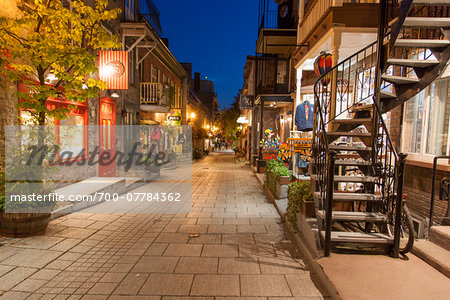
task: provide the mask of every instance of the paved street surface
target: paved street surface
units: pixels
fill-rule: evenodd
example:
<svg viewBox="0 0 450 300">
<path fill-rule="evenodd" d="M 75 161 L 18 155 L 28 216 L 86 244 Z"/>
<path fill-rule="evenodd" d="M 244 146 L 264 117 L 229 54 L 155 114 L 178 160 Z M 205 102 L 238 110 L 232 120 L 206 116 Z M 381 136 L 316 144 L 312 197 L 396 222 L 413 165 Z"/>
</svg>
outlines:
<svg viewBox="0 0 450 300">
<path fill-rule="evenodd" d="M 313 275 L 308 271 L 284 233 L 278 214 L 272 205 L 268 203 L 255 177 L 248 168 L 236 163 L 233 155 L 229 153 L 213 153 L 195 164 L 193 168 L 193 208 L 191 213 L 165 214 L 97 214 L 86 212 L 78 212 L 51 222 L 46 236 L 6 241 L 0 249 L 0 288 L 2 299 L 166 299 L 229 300 L 242 299 L 253 300 L 324 299 L 312 280 Z"/>
</svg>

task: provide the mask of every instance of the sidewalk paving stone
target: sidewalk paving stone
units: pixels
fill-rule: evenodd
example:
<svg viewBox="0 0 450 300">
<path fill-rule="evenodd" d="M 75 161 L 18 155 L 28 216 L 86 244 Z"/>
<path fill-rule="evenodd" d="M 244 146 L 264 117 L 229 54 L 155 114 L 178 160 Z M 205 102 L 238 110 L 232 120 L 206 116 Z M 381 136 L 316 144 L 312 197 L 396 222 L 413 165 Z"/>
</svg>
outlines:
<svg viewBox="0 0 450 300">
<path fill-rule="evenodd" d="M 219 268 L 218 270 L 219 274 L 261 274 L 259 262 L 257 258 L 219 258 Z"/>
<path fill-rule="evenodd" d="M 272 204 L 268 203 L 256 179 L 248 168 L 236 165 L 232 154 L 212 154 L 193 165 L 193 211 L 168 214 L 157 213 L 101 214 L 91 213 L 89 209 L 50 221 L 46 236 L 20 239 L 8 247 L 0 247 L 0 291 L 7 291 L 1 299 L 97 299 L 196 300 L 275 300 L 322 299 L 298 253 L 292 249 L 292 244 L 284 234 L 280 218 Z M 138 191 L 145 191 L 146 186 L 142 186 Z"/>
<path fill-rule="evenodd" d="M 282 275 L 241 275 L 241 294 L 244 296 L 292 296 L 291 292 L 284 276 Z"/>
<path fill-rule="evenodd" d="M 170 244 L 166 249 L 163 255 L 166 256 L 200 256 L 200 255 L 202 251 L 203 245 L 199 244 Z"/>
<path fill-rule="evenodd" d="M 188 274 L 151 274 L 148 279 L 142 287 L 139 294 L 152 295 L 188 295 L 194 275 Z"/>
<path fill-rule="evenodd" d="M 240 296 L 239 285 L 239 275 L 196 275 L 193 283 L 191 291 L 191 295 L 208 296 Z"/>
<path fill-rule="evenodd" d="M 218 258 L 202 257 L 181 257 L 179 260 L 174 272 L 176 273 L 197 274 L 217 274 Z"/>
</svg>

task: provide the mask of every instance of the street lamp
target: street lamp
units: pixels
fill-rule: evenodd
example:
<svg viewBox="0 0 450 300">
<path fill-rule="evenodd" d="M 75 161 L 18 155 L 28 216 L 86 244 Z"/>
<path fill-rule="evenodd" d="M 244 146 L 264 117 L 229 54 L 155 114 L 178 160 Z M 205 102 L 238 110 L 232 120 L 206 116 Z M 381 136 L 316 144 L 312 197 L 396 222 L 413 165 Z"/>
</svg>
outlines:
<svg viewBox="0 0 450 300">
<path fill-rule="evenodd" d="M 190 119 L 195 119 L 196 116 L 195 112 L 191 112 L 190 116 L 192 118 Z"/>
</svg>

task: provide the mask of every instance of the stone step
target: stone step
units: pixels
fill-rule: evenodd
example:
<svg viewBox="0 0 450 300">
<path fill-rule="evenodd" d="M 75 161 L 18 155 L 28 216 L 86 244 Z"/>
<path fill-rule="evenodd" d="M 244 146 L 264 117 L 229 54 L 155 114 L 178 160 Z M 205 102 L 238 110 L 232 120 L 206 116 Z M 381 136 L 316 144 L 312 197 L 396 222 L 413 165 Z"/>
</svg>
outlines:
<svg viewBox="0 0 450 300">
<path fill-rule="evenodd" d="M 382 199 L 380 195 L 367 194 L 363 193 L 335 193 L 337 192 L 333 193 L 333 200 L 338 201 L 381 201 Z M 319 192 L 315 192 L 314 191 L 313 196 L 315 199 L 319 199 L 320 195 L 320 193 Z"/>
<path fill-rule="evenodd" d="M 413 4 L 416 5 L 424 5 L 422 6 L 431 5 L 436 5 L 441 6 L 450 5 L 450 2 L 447 0 L 413 0 Z"/>
<path fill-rule="evenodd" d="M 396 95 L 394 93 L 387 91 L 382 90 L 380 93 L 380 98 L 383 99 L 389 99 L 396 98 Z"/>
<path fill-rule="evenodd" d="M 394 45 L 395 47 L 422 48 L 441 48 L 446 47 L 450 45 L 450 41 L 446 40 L 421 39 L 397 39 Z"/>
<path fill-rule="evenodd" d="M 332 214 L 332 220 L 337 222 L 342 221 L 366 222 L 386 222 L 387 218 L 384 214 L 380 213 L 370 212 L 358 212 L 338 211 L 333 211 Z M 317 212 L 317 216 L 322 219 L 326 218 L 325 217 L 325 212 L 324 210 L 320 210 Z"/>
<path fill-rule="evenodd" d="M 414 246 L 411 252 L 433 267 L 439 271 L 443 274 L 450 278 L 450 251 L 443 248 L 428 240 L 419 239 L 414 241 Z"/>
<path fill-rule="evenodd" d="M 432 226 L 430 230 L 430 241 L 447 250 L 450 251 L 450 226 Z"/>
<path fill-rule="evenodd" d="M 404 22 L 403 25 L 405 27 L 429 27 L 427 28 L 434 27 L 450 27 L 450 18 L 440 17 L 407 17 Z"/>
<path fill-rule="evenodd" d="M 331 244 L 364 244 L 368 246 L 373 245 L 385 246 L 392 245 L 393 239 L 389 236 L 385 234 L 379 233 L 369 233 L 353 232 L 349 232 L 331 231 Z M 325 231 L 321 231 L 321 236 L 324 240 L 325 236 Z"/>
<path fill-rule="evenodd" d="M 356 137 L 371 137 L 371 133 L 365 132 L 351 132 L 353 131 L 345 132 L 338 131 L 336 132 L 326 132 L 327 136 L 337 137 L 341 136 Z"/>
<path fill-rule="evenodd" d="M 397 59 L 391 58 L 387 60 L 387 64 L 395 65 L 411 67 L 427 67 L 439 64 L 439 61 L 435 60 L 427 60 L 407 59 Z"/>
<path fill-rule="evenodd" d="M 372 122 L 372 119 L 368 118 L 354 118 L 352 119 L 334 119 L 330 122 L 332 123 L 339 124 L 350 124 L 352 125 L 357 124 L 361 124 L 368 123 Z"/>
<path fill-rule="evenodd" d="M 335 165 L 338 166 L 370 166 L 371 164 L 371 162 L 370 161 L 356 160 L 348 160 L 338 159 L 335 161 Z M 314 159 L 311 159 L 311 163 L 315 163 Z"/>
<path fill-rule="evenodd" d="M 407 77 L 399 76 L 383 75 L 382 78 L 384 80 L 391 83 L 400 84 L 414 84 L 419 82 L 419 79 L 416 77 Z"/>
<path fill-rule="evenodd" d="M 335 175 L 334 178 L 334 182 L 345 182 L 364 183 L 373 183 L 378 179 L 377 177 L 367 176 L 341 176 Z M 322 175 L 317 175 L 313 174 L 312 176 L 311 174 L 311 179 L 316 180 L 323 178 L 322 177 Z"/>
<path fill-rule="evenodd" d="M 352 146 L 334 145 L 329 145 L 329 149 L 331 150 L 342 151 L 371 151 L 372 149 L 371 147 L 359 146 Z"/>
<path fill-rule="evenodd" d="M 132 178 L 128 179 L 124 177 L 93 177 L 53 191 L 59 195 L 63 195 L 66 201 L 57 203 L 59 204 L 52 213 L 51 218 L 54 219 L 71 213 L 100 203 L 106 200 L 104 194 L 108 194 L 111 196 L 116 193 L 120 195 L 133 188 L 135 188 L 143 184 L 143 180 L 140 178 Z M 76 198 L 91 196 L 93 197 L 98 196 L 89 201 L 76 201 Z M 69 201 L 69 197 L 73 197 L 73 201 Z"/>
</svg>

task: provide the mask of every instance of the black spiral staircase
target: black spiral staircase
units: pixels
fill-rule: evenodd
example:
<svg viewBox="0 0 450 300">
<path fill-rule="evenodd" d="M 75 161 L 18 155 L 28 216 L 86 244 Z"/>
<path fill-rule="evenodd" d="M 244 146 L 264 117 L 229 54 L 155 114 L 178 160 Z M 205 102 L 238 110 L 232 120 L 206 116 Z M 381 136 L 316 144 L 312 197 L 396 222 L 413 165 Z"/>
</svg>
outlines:
<svg viewBox="0 0 450 300">
<path fill-rule="evenodd" d="M 317 81 L 314 88 L 315 98 L 315 108 L 312 179 L 319 230 L 325 256 L 333 249 L 345 248 L 353 250 L 383 248 L 396 258 L 403 249 L 401 243 L 404 238 L 409 215 L 403 199 L 403 175 L 405 155 L 398 153 L 389 134 L 386 113 L 408 100 L 436 80 L 445 69 L 450 56 L 450 0 L 380 0 L 380 23 L 377 41 L 339 63 Z"/>
</svg>

